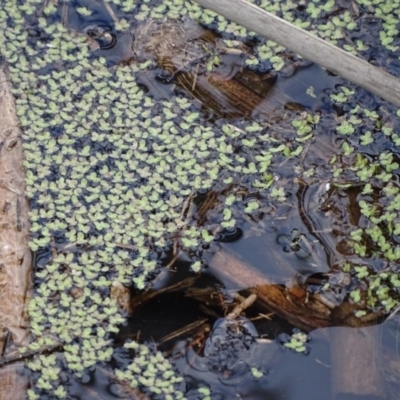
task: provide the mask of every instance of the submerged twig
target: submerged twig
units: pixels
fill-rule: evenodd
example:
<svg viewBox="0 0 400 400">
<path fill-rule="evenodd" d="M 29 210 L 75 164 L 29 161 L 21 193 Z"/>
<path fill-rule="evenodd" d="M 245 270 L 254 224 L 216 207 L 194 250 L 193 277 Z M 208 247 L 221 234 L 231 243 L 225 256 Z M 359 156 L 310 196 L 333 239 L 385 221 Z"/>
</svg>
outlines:
<svg viewBox="0 0 400 400">
<path fill-rule="evenodd" d="M 187 325 L 186 326 L 175 331 L 169 334 L 162 337 L 159 341 L 160 345 L 161 344 L 184 335 L 187 335 L 196 330 L 207 324 L 208 319 L 206 317 L 205 319 L 199 320 Z"/>
<path fill-rule="evenodd" d="M 2 350 L 1 355 L 1 359 L 3 359 L 5 355 L 7 348 L 11 340 L 11 332 L 6 327 L 7 331 L 6 337 L 4 341 Z"/>
<path fill-rule="evenodd" d="M 62 4 L 61 21 L 63 26 L 67 26 L 68 22 L 68 14 L 69 0 L 64 0 L 63 2 L 62 0 Z"/>
<path fill-rule="evenodd" d="M 107 1 L 103 1 L 104 6 L 112 19 L 113 19 L 114 23 L 118 23 L 119 21 L 114 12 L 112 8 L 108 2 Z"/>
<path fill-rule="evenodd" d="M 255 302 L 257 298 L 257 294 L 252 294 L 246 298 L 239 304 L 227 315 L 226 319 L 230 320 L 238 318 L 243 311 L 248 308 Z"/>
<path fill-rule="evenodd" d="M 182 252 L 178 252 L 178 253 L 174 255 L 174 256 L 171 260 L 167 265 L 165 268 L 166 270 L 170 270 L 170 269 L 175 263 L 180 256 L 181 256 Z"/>
<path fill-rule="evenodd" d="M 148 291 L 134 298 L 131 303 L 132 303 L 131 307 L 133 311 L 134 308 L 144 303 L 161 294 L 173 292 L 177 291 L 182 290 L 193 285 L 194 281 L 199 277 L 190 277 L 173 285 L 167 287 L 156 291 Z"/>
<path fill-rule="evenodd" d="M 139 391 L 139 389 L 131 387 L 128 381 L 124 381 L 117 378 L 117 377 L 114 373 L 109 371 L 106 369 L 101 367 L 97 367 L 100 371 L 112 381 L 117 383 L 126 393 L 126 394 L 130 395 L 133 400 L 151 400 L 146 394 Z"/>
<path fill-rule="evenodd" d="M 54 346 L 48 347 L 44 347 L 41 349 L 33 351 L 26 352 L 12 357 L 1 358 L 0 361 L 0 369 L 6 366 L 19 362 L 28 360 L 38 355 L 45 354 L 47 355 L 52 353 L 57 352 L 63 349 L 63 344 L 59 344 Z"/>
</svg>

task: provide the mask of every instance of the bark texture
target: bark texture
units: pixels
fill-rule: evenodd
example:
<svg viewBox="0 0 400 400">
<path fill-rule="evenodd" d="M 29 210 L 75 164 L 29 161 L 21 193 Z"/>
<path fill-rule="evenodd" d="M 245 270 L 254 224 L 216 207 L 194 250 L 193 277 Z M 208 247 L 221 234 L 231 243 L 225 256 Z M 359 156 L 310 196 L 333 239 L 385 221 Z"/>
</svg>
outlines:
<svg viewBox="0 0 400 400">
<path fill-rule="evenodd" d="M 21 136 L 14 100 L 10 90 L 11 86 L 4 63 L 0 61 L 0 297 L 0 349 L 4 358 L 18 346 L 23 343 L 28 334 L 27 326 L 26 309 L 30 284 L 31 254 L 27 244 L 29 232 L 28 213 L 28 202 L 24 194 L 25 189 Z M 23 372 L 23 362 L 0 368 L 0 400 L 16 400 L 25 398 L 27 382 Z"/>
</svg>

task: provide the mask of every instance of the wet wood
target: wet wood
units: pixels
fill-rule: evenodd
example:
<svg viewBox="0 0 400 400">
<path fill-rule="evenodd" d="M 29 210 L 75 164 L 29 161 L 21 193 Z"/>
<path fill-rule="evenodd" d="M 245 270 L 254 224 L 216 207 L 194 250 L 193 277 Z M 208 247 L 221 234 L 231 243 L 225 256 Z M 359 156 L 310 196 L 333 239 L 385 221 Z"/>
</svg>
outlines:
<svg viewBox="0 0 400 400">
<path fill-rule="evenodd" d="M 207 108 L 213 111 L 215 117 L 233 118 L 240 117 L 261 117 L 266 120 L 274 117 L 276 111 L 284 108 L 285 104 L 291 101 L 290 97 L 279 91 L 274 88 L 276 78 L 271 78 L 267 81 L 262 81 L 258 78 L 260 86 L 264 88 L 263 93 L 257 93 L 242 83 L 241 75 L 252 75 L 256 80 L 256 75 L 248 71 L 244 71 L 228 79 L 220 74 L 216 71 L 208 75 L 197 75 L 194 73 L 178 73 L 175 81 L 192 96 L 203 104 Z M 192 86 L 196 80 L 196 86 Z"/>
<path fill-rule="evenodd" d="M 228 314 L 226 318 L 231 320 L 239 317 L 243 311 L 250 307 L 256 301 L 257 297 L 257 295 L 253 293 L 254 294 L 252 294 L 246 298 L 240 303 Z"/>
<path fill-rule="evenodd" d="M 243 289 L 257 297 L 258 306 L 265 307 L 295 326 L 305 331 L 334 325 L 357 326 L 359 328 L 332 328 L 331 339 L 332 367 L 332 392 L 333 400 L 344 400 L 348 394 L 360 399 L 364 396 L 370 396 L 375 399 L 385 399 L 380 363 L 381 357 L 377 326 L 361 328 L 358 326 L 376 323 L 377 314 L 374 321 L 369 318 L 363 320 L 354 316 L 354 306 L 346 302 L 334 309 L 328 307 L 321 301 L 320 296 L 313 296 L 297 283 L 293 283 L 285 287 L 272 282 L 260 272 L 244 261 L 237 255 L 221 246 L 213 255 L 208 262 L 211 272 L 223 282 L 228 283 L 239 290 Z"/>
<path fill-rule="evenodd" d="M 394 348 L 390 346 L 390 345 L 386 347 L 384 342 L 382 342 L 383 353 L 382 362 L 382 373 L 387 383 L 390 382 L 390 384 L 386 386 L 387 396 L 390 399 L 396 399 L 398 396 L 398 389 L 400 382 L 400 359 L 398 353 L 398 351 L 394 351 Z"/>
<path fill-rule="evenodd" d="M 379 337 L 380 326 L 374 326 L 365 328 L 333 328 L 329 329 L 329 333 L 331 345 L 331 358 L 332 400 L 344 400 L 350 396 L 354 400 L 358 399 L 371 398 L 378 400 L 382 400 L 386 399 L 384 383 L 382 372 L 382 355 Z"/>
<path fill-rule="evenodd" d="M 286 288 L 271 281 L 262 274 L 231 251 L 226 251 L 222 245 L 209 260 L 208 264 L 212 274 L 225 283 L 229 282 L 234 287 L 239 290 L 246 289 L 252 294 L 257 295 L 257 304 L 263 306 L 272 311 L 292 324 L 306 331 L 327 326 L 330 324 L 330 310 L 321 303 L 317 302 L 300 287 L 296 285 Z"/>
<path fill-rule="evenodd" d="M 245 290 L 249 294 L 257 295 L 257 306 L 273 312 L 293 325 L 306 331 L 329 326 L 363 327 L 372 325 L 385 315 L 381 312 L 367 311 L 366 315 L 360 318 L 356 317 L 355 313 L 359 308 L 356 304 L 352 304 L 347 301 L 342 302 L 339 306 L 334 307 L 323 299 L 321 294 L 313 294 L 308 292 L 306 287 L 294 281 L 289 282 L 284 285 L 277 284 L 269 279 L 262 273 L 243 260 L 229 248 L 220 243 L 217 250 L 206 257 L 211 273 L 218 279 L 230 288 L 236 290 Z M 289 270 L 290 266 L 285 264 L 280 255 L 274 255 L 272 248 L 270 260 L 280 260 L 280 268 Z"/>
<path fill-rule="evenodd" d="M 187 325 L 186 326 L 175 331 L 165 336 L 164 336 L 159 340 L 159 344 L 162 344 L 168 341 L 175 340 L 184 336 L 192 335 L 201 330 L 203 334 L 210 331 L 210 327 L 208 323 L 208 318 L 204 318 L 206 319 L 199 320 Z"/>
<path fill-rule="evenodd" d="M 7 75 L 5 64 L 0 60 L 0 256 L 0 292 L 1 296 L 0 307 L 0 332 L 4 333 L 0 338 L 0 349 L 3 349 L 3 358 L 16 346 L 23 343 L 28 335 L 26 312 L 26 307 L 30 285 L 31 261 L 31 255 L 27 245 L 29 231 L 28 218 L 28 204 L 24 194 L 24 172 L 22 164 L 22 155 L 21 132 L 19 128 L 13 97 L 10 90 L 11 85 Z M 0 368 L 0 400 L 10 400 L 25 399 L 27 382 L 22 372 L 23 368 L 23 362 Z M 11 342 L 7 343 L 7 332 L 11 332 Z"/>
<path fill-rule="evenodd" d="M 312 34 L 291 24 L 283 19 L 279 18 L 244 0 L 194 0 L 199 4 L 214 11 L 235 22 L 272 40 L 288 49 L 342 77 L 364 88 L 386 100 L 400 107 L 400 80 L 388 73 Z"/>
</svg>

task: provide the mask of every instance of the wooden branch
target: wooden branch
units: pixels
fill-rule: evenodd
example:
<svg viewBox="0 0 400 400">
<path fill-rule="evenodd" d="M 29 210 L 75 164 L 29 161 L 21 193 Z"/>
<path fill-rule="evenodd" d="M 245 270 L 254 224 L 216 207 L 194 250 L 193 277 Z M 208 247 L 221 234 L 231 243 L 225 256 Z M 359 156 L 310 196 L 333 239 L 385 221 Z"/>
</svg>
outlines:
<svg viewBox="0 0 400 400">
<path fill-rule="evenodd" d="M 244 0 L 193 0 L 201 5 L 212 10 L 233 21 L 272 40 L 288 49 L 342 77 L 362 87 L 399 107 L 400 107 L 400 80 L 390 74 L 304 30 L 299 28 Z"/>
<path fill-rule="evenodd" d="M 0 332 L 11 332 L 12 344 L 22 344 L 27 337 L 26 303 L 28 299 L 28 290 L 30 286 L 31 256 L 27 243 L 29 233 L 28 216 L 28 204 L 24 194 L 24 172 L 22 162 L 22 148 L 20 131 L 9 80 L 5 72 L 5 68 L 0 59 L 0 256 L 0 293 L 1 297 L 0 306 Z M 16 363 L 0 370 L 0 400 L 15 399 L 25 399 L 27 382 L 21 371 L 24 363 Z M 4 335 L 0 340 L 0 350 L 3 349 L 3 355 L 7 356 L 8 350 L 6 337 L 9 335 Z"/>
</svg>

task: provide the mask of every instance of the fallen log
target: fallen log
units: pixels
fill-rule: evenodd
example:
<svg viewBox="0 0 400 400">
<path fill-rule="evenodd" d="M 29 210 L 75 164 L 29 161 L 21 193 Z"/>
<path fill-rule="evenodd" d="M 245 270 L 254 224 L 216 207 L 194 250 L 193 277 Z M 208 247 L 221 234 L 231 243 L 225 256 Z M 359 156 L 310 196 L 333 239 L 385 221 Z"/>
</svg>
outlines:
<svg viewBox="0 0 400 400">
<path fill-rule="evenodd" d="M 4 63 L 0 58 L 0 292 L 1 296 L 0 307 L 0 330 L 3 334 L 0 338 L 0 349 L 3 358 L 16 345 L 21 345 L 28 336 L 26 309 L 30 284 L 31 262 L 31 254 L 27 245 L 29 232 L 28 213 L 28 202 L 24 195 L 25 190 L 21 136 L 9 79 L 6 72 Z M 0 400 L 17 400 L 26 398 L 27 381 L 23 374 L 23 361 L 0 369 Z"/>
</svg>

